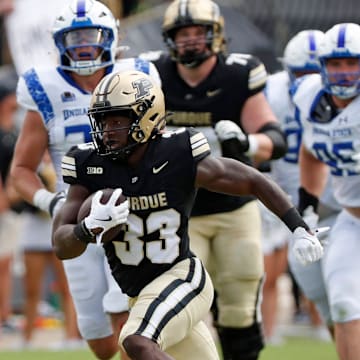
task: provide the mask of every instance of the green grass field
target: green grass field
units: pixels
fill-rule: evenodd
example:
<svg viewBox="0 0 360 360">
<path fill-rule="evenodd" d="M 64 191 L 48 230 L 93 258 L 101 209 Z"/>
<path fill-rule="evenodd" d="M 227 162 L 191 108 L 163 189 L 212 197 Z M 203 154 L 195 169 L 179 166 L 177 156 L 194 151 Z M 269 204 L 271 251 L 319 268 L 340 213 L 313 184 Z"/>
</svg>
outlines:
<svg viewBox="0 0 360 360">
<path fill-rule="evenodd" d="M 260 360 L 316 360 L 338 360 L 334 344 L 317 341 L 309 339 L 297 338 L 291 338 L 293 339 L 288 339 L 285 345 L 276 347 L 270 346 L 264 349 L 260 357 Z"/>
<path fill-rule="evenodd" d="M 324 360 L 337 360 L 334 344 L 315 341 L 308 339 L 297 338 L 295 339 L 288 339 L 284 345 L 278 347 L 268 346 L 262 353 L 259 360 Z M 91 352 L 87 350 L 82 351 L 64 352 L 38 351 L 20 352 L 0 352 L 0 359 L 9 360 L 90 360 L 94 360 L 95 358 Z M 199 359 L 188 359 L 191 360 L 201 360 Z"/>
</svg>

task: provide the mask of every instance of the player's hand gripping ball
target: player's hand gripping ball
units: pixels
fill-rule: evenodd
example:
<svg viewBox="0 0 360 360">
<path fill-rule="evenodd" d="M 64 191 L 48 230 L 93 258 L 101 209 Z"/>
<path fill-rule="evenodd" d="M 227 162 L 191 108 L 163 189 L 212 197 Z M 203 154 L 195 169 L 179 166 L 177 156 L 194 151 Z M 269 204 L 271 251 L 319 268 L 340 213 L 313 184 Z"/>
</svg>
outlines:
<svg viewBox="0 0 360 360">
<path fill-rule="evenodd" d="M 121 189 L 115 189 L 107 188 L 101 190 L 102 194 L 98 192 L 90 195 L 83 203 L 79 209 L 77 219 L 78 223 L 85 219 L 85 225 L 92 233 L 97 235 L 97 242 L 105 243 L 111 241 L 119 235 L 124 228 L 127 216 L 129 212 L 128 209 L 128 205 L 126 197 L 122 194 Z M 118 198 L 110 200 L 113 195 Z"/>
</svg>

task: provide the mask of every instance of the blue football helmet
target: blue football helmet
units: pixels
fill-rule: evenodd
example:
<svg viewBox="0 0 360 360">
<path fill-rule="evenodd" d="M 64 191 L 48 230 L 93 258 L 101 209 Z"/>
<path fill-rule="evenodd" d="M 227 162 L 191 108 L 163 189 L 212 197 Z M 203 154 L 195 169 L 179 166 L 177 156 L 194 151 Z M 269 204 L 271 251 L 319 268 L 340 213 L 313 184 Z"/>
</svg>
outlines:
<svg viewBox="0 0 360 360">
<path fill-rule="evenodd" d="M 360 92 L 360 25 L 353 23 L 341 23 L 335 25 L 326 32 L 324 39 L 319 49 L 319 57 L 321 64 L 321 74 L 325 90 L 329 93 L 341 99 L 349 99 L 357 96 Z M 359 65 L 358 70 L 354 72 L 343 72 L 329 73 L 326 66 L 327 60 L 335 58 L 353 58 L 358 59 Z"/>
<path fill-rule="evenodd" d="M 283 57 L 280 60 L 285 70 L 288 71 L 291 81 L 295 81 L 297 74 L 316 73 L 320 73 L 320 63 L 318 56 L 319 45 L 324 37 L 324 33 L 319 30 L 303 30 L 290 39 L 285 48 Z"/>
<path fill-rule="evenodd" d="M 108 67 L 114 63 L 118 44 L 118 39 L 119 21 L 115 19 L 112 13 L 105 5 L 98 1 L 94 0 L 72 0 L 57 17 L 53 29 L 53 37 L 60 54 L 60 66 L 63 70 L 75 72 L 80 75 L 90 75 L 102 68 Z"/>
</svg>

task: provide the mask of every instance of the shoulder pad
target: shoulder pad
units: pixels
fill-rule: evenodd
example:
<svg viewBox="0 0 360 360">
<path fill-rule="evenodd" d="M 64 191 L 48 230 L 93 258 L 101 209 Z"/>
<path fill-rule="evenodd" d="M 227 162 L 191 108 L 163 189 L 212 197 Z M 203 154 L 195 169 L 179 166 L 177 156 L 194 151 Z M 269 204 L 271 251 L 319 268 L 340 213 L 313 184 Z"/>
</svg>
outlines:
<svg viewBox="0 0 360 360">
<path fill-rule="evenodd" d="M 254 56 L 249 54 L 236 53 L 232 53 L 227 56 L 226 61 L 226 65 L 231 65 L 235 64 L 243 67 L 247 70 L 249 74 L 248 79 L 248 89 L 252 92 L 260 91 L 265 87 L 267 78 L 267 73 L 266 69 L 264 65 L 258 58 Z"/>
<path fill-rule="evenodd" d="M 191 127 L 192 128 L 188 128 L 189 136 L 190 143 L 192 152 L 193 158 L 197 159 L 201 159 L 205 157 L 210 154 L 210 147 L 206 138 L 203 133 Z"/>
<path fill-rule="evenodd" d="M 95 149 L 93 143 L 82 143 L 84 144 L 79 144 L 70 148 L 67 153 L 63 156 L 61 165 L 62 173 L 63 178 L 77 178 L 77 168 L 81 166 L 81 165 L 85 160 Z"/>
<path fill-rule="evenodd" d="M 289 87 L 289 92 L 291 96 L 294 96 L 298 89 L 301 83 L 305 80 L 306 76 L 306 75 L 303 76 L 294 80 L 291 84 L 290 89 Z"/>
<path fill-rule="evenodd" d="M 250 54 L 242 53 L 231 53 L 227 55 L 226 60 L 226 64 L 230 65 L 233 64 L 238 64 L 244 66 L 250 67 L 251 68 L 256 67 L 260 64 L 262 64 L 262 63 L 259 58 Z"/>
<path fill-rule="evenodd" d="M 168 130 L 161 134 L 163 138 L 169 138 L 185 132 L 186 130 L 186 128 L 184 127 L 180 127 L 180 128 Z"/>
<path fill-rule="evenodd" d="M 49 122 L 51 120 L 55 117 L 54 109 L 43 83 L 41 81 L 38 72 L 35 68 L 31 68 L 22 75 L 19 81 L 17 90 L 17 94 L 18 102 L 23 106 L 28 109 L 39 111 L 43 118 L 45 122 Z M 30 97 L 29 99 L 28 94 Z"/>
<path fill-rule="evenodd" d="M 321 75 L 316 73 L 317 74 L 308 74 L 296 79 L 293 85 L 293 88 L 289 89 L 291 90 L 291 95 L 293 98 L 300 88 L 310 88 L 314 86 L 317 86 L 317 84 L 321 83 Z"/>
<path fill-rule="evenodd" d="M 164 51 L 160 50 L 156 50 L 158 51 L 149 51 L 139 54 L 139 56 L 138 57 L 144 60 L 151 61 L 155 61 L 159 59 L 164 53 Z"/>
</svg>

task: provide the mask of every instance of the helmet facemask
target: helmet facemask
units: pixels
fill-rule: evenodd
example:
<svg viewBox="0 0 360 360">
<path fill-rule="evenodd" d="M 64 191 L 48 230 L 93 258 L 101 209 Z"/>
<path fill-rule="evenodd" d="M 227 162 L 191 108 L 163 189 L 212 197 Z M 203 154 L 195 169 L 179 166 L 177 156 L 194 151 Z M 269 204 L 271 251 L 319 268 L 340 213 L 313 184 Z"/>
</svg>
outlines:
<svg viewBox="0 0 360 360">
<path fill-rule="evenodd" d="M 114 39 L 113 33 L 109 29 L 100 27 L 93 27 L 87 28 L 72 29 L 68 31 L 62 31 L 55 36 L 55 41 L 57 46 L 61 53 L 61 57 L 62 69 L 75 72 L 81 75 L 91 75 L 99 69 L 112 65 L 112 60 L 110 50 L 109 50 Z"/>
<path fill-rule="evenodd" d="M 324 40 L 320 48 L 319 57 L 321 64 L 321 75 L 325 91 L 332 95 L 344 100 L 353 98 L 360 94 L 360 25 L 353 23 L 341 23 L 335 25 L 326 32 Z M 339 71 L 329 71 L 330 61 L 332 60 L 336 62 L 337 59 L 343 61 L 345 58 L 351 60 L 350 67 L 354 69 L 353 62 L 356 64 L 356 71 L 349 72 Z M 340 65 L 336 65 L 335 69 Z"/>
<path fill-rule="evenodd" d="M 89 111 L 89 116 L 92 129 L 91 133 L 95 147 L 99 155 L 109 157 L 114 160 L 126 160 L 130 154 L 131 154 L 138 143 L 134 141 L 131 136 L 131 130 L 136 122 L 136 115 L 132 109 L 110 110 L 102 109 Z M 120 126 L 117 128 L 113 128 L 110 130 L 106 130 L 104 125 L 108 116 L 122 116 L 131 119 L 131 124 L 128 126 Z M 119 132 L 126 132 L 128 141 L 125 146 L 117 147 L 113 147 L 116 143 L 116 139 L 111 140 L 110 136 L 105 143 L 105 138 L 108 133 L 117 133 Z"/>
<path fill-rule="evenodd" d="M 165 13 L 162 29 L 164 41 L 169 50 L 172 59 L 190 68 L 195 68 L 201 64 L 212 55 L 224 51 L 225 46 L 224 33 L 224 21 L 220 13 L 218 5 L 209 0 L 175 0 L 168 8 Z M 178 30 L 189 26 L 204 26 L 206 30 L 205 43 L 206 41 L 206 49 L 201 51 L 193 50 L 189 50 L 182 54 L 175 42 L 175 35 Z"/>
<path fill-rule="evenodd" d="M 192 68 L 198 67 L 200 65 L 208 58 L 213 54 L 212 49 L 212 45 L 214 34 L 211 26 L 204 26 L 206 31 L 205 39 L 204 42 L 200 41 L 192 42 L 193 48 L 189 46 L 189 49 L 182 52 L 179 47 L 184 45 L 175 42 L 175 37 L 177 29 L 170 32 L 170 36 L 165 38 L 168 46 L 171 50 L 172 55 L 173 59 L 187 67 Z M 205 42 L 206 47 L 200 51 L 196 49 L 197 45 L 203 46 Z"/>
<path fill-rule="evenodd" d="M 322 64 L 323 64 L 321 72 L 322 78 L 323 83 L 328 93 L 337 97 L 344 100 L 353 98 L 360 94 L 360 56 L 356 58 L 359 65 L 359 70 L 352 72 L 342 72 L 330 73 L 327 68 L 326 64 L 328 59 L 322 59 Z M 350 77 L 353 80 L 349 80 Z"/>
</svg>

